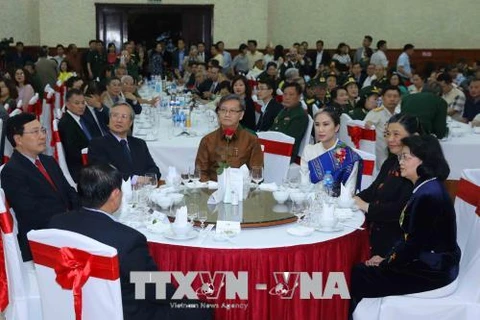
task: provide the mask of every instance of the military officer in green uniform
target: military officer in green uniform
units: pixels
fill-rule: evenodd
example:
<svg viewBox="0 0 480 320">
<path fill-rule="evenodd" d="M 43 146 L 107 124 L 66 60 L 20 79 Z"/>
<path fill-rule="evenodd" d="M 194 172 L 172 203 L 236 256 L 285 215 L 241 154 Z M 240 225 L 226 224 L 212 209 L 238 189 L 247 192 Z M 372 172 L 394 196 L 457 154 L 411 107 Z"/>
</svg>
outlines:
<svg viewBox="0 0 480 320">
<path fill-rule="evenodd" d="M 349 111 L 348 113 L 351 118 L 355 120 L 363 120 L 369 111 L 376 108 L 379 95 L 379 89 L 373 86 L 367 86 L 361 90 L 359 95 L 360 99 L 354 109 Z"/>
<path fill-rule="evenodd" d="M 288 83 L 284 86 L 283 93 L 283 102 L 284 108 L 276 117 L 270 130 L 281 132 L 294 138 L 295 140 L 294 146 L 291 159 L 291 163 L 295 160 L 299 152 L 299 148 L 306 129 L 308 124 L 308 118 L 307 114 L 303 108 L 300 100 L 302 92 L 301 86 L 297 83 Z"/>
<path fill-rule="evenodd" d="M 448 106 L 444 99 L 440 98 L 442 93 L 440 86 L 437 82 L 432 82 L 425 91 L 403 97 L 401 107 L 401 113 L 412 115 L 418 118 L 424 130 L 428 134 L 435 134 L 438 139 L 442 139 L 446 135 L 447 129 L 446 123 Z"/>
<path fill-rule="evenodd" d="M 395 114 L 395 110 L 400 100 L 401 93 L 398 86 L 387 86 L 382 92 L 382 105 L 368 112 L 364 120 L 366 122 L 366 126 L 373 125 L 375 126 L 376 134 L 376 141 L 375 145 L 376 157 L 376 162 L 377 168 L 380 168 L 383 163 L 386 159 L 388 155 L 386 142 L 384 137 L 386 122 Z"/>
<path fill-rule="evenodd" d="M 347 108 L 348 106 L 348 112 L 352 111 L 356 106 L 359 96 L 359 90 L 358 85 L 354 77 L 348 77 L 344 83 L 343 84 L 343 89 L 344 87 L 347 92 L 348 96 L 348 103 Z"/>
</svg>

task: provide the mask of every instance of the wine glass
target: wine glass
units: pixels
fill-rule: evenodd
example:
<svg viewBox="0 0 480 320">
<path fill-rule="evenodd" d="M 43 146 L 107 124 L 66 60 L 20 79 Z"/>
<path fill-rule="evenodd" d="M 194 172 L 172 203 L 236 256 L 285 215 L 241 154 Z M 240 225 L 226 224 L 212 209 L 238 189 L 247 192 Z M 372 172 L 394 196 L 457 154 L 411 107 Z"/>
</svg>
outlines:
<svg viewBox="0 0 480 320">
<path fill-rule="evenodd" d="M 304 202 L 296 200 L 298 201 L 293 201 L 292 208 L 292 212 L 297 218 L 297 224 L 300 224 L 301 220 L 301 219 L 305 214 L 305 212 L 303 207 L 303 203 Z"/>
<path fill-rule="evenodd" d="M 187 184 L 190 180 L 190 171 L 188 167 L 181 171 L 181 179 L 184 186 L 184 190 L 188 189 L 187 188 Z"/>
<path fill-rule="evenodd" d="M 198 183 L 200 179 L 200 174 L 201 172 L 200 167 L 196 166 L 190 170 L 190 180 L 192 180 L 193 184 L 196 185 L 197 185 L 197 181 Z"/>
<path fill-rule="evenodd" d="M 199 211 L 199 205 L 196 203 L 190 203 L 187 208 L 187 217 L 192 225 L 194 224 L 194 220 L 198 217 Z"/>
<path fill-rule="evenodd" d="M 205 227 L 205 223 L 208 217 L 207 212 L 206 210 L 200 210 L 198 213 L 198 219 L 201 223 L 201 231 L 203 232 Z"/>
<path fill-rule="evenodd" d="M 145 177 L 145 185 L 147 186 L 147 190 L 148 189 L 154 190 L 158 186 L 158 182 L 157 175 L 154 173 L 146 173 L 144 177 Z"/>
<path fill-rule="evenodd" d="M 258 166 L 254 166 L 251 170 L 251 177 L 252 181 L 256 184 L 256 190 L 258 190 L 260 181 L 263 181 L 263 167 Z"/>
</svg>

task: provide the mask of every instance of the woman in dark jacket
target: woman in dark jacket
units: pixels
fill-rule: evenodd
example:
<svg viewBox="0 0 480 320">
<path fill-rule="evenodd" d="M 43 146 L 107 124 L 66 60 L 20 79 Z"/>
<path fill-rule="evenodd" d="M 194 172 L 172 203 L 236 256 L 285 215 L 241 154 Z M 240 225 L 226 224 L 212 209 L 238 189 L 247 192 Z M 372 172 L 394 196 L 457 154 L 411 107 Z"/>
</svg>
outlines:
<svg viewBox="0 0 480 320">
<path fill-rule="evenodd" d="M 450 171 L 437 138 L 430 136 L 419 136 L 416 135 L 402 139 L 403 147 L 399 157 L 401 176 L 411 181 L 414 186 L 412 194 L 400 216 L 399 223 L 402 230 L 403 236 L 385 257 L 375 256 L 363 263 L 353 267 L 351 282 L 352 307 L 363 298 L 372 298 L 415 293 L 432 290 L 448 285 L 455 280 L 458 275 L 461 252 L 457 244 L 456 223 L 456 216 L 454 206 L 443 182 L 448 176 Z"/>
<path fill-rule="evenodd" d="M 365 214 L 367 222 L 370 228 L 370 242 L 372 255 L 378 255 L 384 257 L 401 237 L 402 232 L 398 222 L 401 212 L 410 197 L 413 186 L 412 182 L 400 176 L 400 168 L 397 156 L 401 153 L 403 146 L 400 139 L 417 134 L 422 134 L 419 122 L 417 118 L 412 116 L 396 114 L 388 121 L 385 133 L 388 145 L 390 156 L 383 164 L 377 177 L 373 183 L 366 189 L 360 192 L 355 198 L 356 204 Z"/>
<path fill-rule="evenodd" d="M 231 84 L 231 91 L 235 94 L 239 95 L 243 98 L 245 102 L 246 108 L 244 115 L 240 123 L 243 127 L 255 132 L 256 130 L 256 125 L 255 108 L 254 103 L 251 97 L 251 89 L 245 76 L 238 75 L 233 78 Z"/>
</svg>

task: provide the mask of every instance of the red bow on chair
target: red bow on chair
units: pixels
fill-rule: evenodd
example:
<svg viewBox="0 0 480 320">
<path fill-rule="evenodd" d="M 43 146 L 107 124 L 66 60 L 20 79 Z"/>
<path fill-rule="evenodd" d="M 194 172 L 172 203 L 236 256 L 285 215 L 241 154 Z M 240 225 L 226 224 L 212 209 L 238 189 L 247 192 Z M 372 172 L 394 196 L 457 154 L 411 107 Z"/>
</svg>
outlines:
<svg viewBox="0 0 480 320">
<path fill-rule="evenodd" d="M 367 129 L 357 126 L 351 125 L 347 125 L 347 127 L 348 135 L 351 137 L 352 141 L 357 149 L 361 148 L 360 147 L 360 140 L 364 140 L 375 141 L 376 139 L 376 133 L 374 129 Z"/>
<path fill-rule="evenodd" d="M 54 269 L 56 274 L 56 281 L 62 288 L 73 291 L 76 320 L 81 320 L 82 312 L 82 288 L 89 278 L 92 277 L 109 280 L 115 280 L 119 278 L 119 268 L 117 256 L 111 257 L 97 256 L 81 250 L 67 247 L 60 248 L 32 241 L 29 242 L 35 264 L 42 265 Z"/>
<path fill-rule="evenodd" d="M 362 128 L 357 126 L 347 126 L 348 134 L 351 137 L 352 141 L 357 149 L 359 149 L 360 145 L 360 141 L 362 137 Z"/>
<path fill-rule="evenodd" d="M 480 218 L 480 186 L 478 186 L 468 180 L 461 178 L 458 184 L 457 191 L 457 197 L 461 198 L 463 200 L 471 205 L 476 207 L 476 213 Z"/>
<path fill-rule="evenodd" d="M 9 304 L 8 287 L 8 281 L 6 273 L 6 263 L 2 237 L 0 234 L 0 310 L 2 313 Z M 7 204 L 5 211 L 0 213 L 0 225 L 1 233 L 8 234 L 13 232 L 13 217 L 11 215 Z"/>
<path fill-rule="evenodd" d="M 86 252 L 72 248 L 65 247 L 60 249 L 60 253 L 57 258 L 57 263 L 55 267 L 56 279 L 57 283 L 64 289 L 73 290 L 74 300 L 74 307 L 77 320 L 81 320 L 82 308 L 82 288 L 90 276 L 91 270 L 91 260 L 92 256 Z"/>
</svg>

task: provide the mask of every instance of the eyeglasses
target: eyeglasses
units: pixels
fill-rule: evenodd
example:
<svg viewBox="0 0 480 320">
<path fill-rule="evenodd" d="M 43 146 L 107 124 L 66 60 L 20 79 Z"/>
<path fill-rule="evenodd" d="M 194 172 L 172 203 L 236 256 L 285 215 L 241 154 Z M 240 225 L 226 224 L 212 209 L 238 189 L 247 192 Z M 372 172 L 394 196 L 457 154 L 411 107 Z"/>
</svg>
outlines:
<svg viewBox="0 0 480 320">
<path fill-rule="evenodd" d="M 130 116 L 131 115 L 127 114 L 112 113 L 111 112 L 110 117 L 116 119 L 120 119 L 125 120 L 130 118 Z"/>
<path fill-rule="evenodd" d="M 409 161 L 414 158 L 415 158 L 415 156 L 411 154 L 405 153 L 403 153 L 397 156 L 399 162 L 402 161 Z"/>
<path fill-rule="evenodd" d="M 43 127 L 41 128 L 40 128 L 30 131 L 24 131 L 23 134 L 31 134 L 35 136 L 39 136 L 40 134 L 41 133 L 45 135 L 47 131 L 47 129 Z"/>
<path fill-rule="evenodd" d="M 238 113 L 236 114 L 243 112 L 243 110 L 231 110 L 220 108 L 218 111 L 218 113 L 223 115 L 231 113 Z"/>
</svg>

